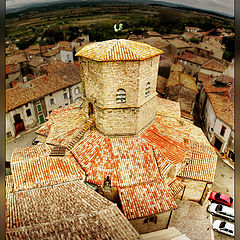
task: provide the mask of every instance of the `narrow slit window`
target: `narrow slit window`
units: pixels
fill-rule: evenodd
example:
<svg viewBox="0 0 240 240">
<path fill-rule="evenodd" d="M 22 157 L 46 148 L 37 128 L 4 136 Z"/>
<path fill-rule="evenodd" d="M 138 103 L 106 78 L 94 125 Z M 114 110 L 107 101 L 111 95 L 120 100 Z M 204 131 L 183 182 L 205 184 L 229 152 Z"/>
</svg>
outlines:
<svg viewBox="0 0 240 240">
<path fill-rule="evenodd" d="M 220 135 L 223 136 L 224 136 L 226 129 L 225 125 L 224 127 L 223 125 L 222 128 L 220 132 Z"/>
<path fill-rule="evenodd" d="M 126 91 L 123 89 L 118 89 L 117 92 L 116 97 L 117 103 L 126 103 Z"/>
</svg>

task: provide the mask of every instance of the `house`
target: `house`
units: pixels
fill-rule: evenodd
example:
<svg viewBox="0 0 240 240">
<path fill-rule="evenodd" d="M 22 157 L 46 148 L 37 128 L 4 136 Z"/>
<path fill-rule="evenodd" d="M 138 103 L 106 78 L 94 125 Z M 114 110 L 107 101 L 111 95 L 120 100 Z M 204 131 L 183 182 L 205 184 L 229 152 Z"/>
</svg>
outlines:
<svg viewBox="0 0 240 240">
<path fill-rule="evenodd" d="M 200 70 L 201 66 L 205 63 L 209 61 L 209 59 L 196 55 L 186 52 L 181 55 L 177 57 L 178 61 L 178 63 L 182 64 L 182 67 L 183 65 L 185 71 L 190 75 L 196 77 L 198 73 Z"/>
<path fill-rule="evenodd" d="M 85 178 L 85 173 L 69 151 L 65 149 L 57 149 L 52 146 L 44 144 L 40 145 L 15 149 L 12 155 L 11 163 L 12 175 L 6 178 L 6 237 L 13 239 L 26 239 L 24 238 L 41 239 L 52 238 L 75 239 L 79 238 L 84 239 L 104 239 L 108 238 L 123 239 L 142 239 L 130 223 L 126 219 L 117 206 L 95 192 L 83 182 Z M 25 169 L 25 171 L 19 171 L 19 169 Z"/>
<path fill-rule="evenodd" d="M 172 40 L 179 39 L 180 35 L 176 34 L 166 34 L 162 36 L 162 39 L 167 40 L 165 41 Z"/>
<path fill-rule="evenodd" d="M 75 47 L 84 46 L 89 43 L 89 35 L 82 35 L 78 37 L 71 42 L 71 46 L 73 50 Z"/>
<path fill-rule="evenodd" d="M 35 126 L 43 123 L 50 112 L 57 108 L 68 105 L 71 103 L 81 101 L 82 93 L 81 79 L 80 77 L 79 66 L 75 64 L 67 64 L 60 61 L 55 62 L 44 66 L 47 74 L 38 77 L 26 82 L 17 84 L 14 88 L 7 89 L 6 94 L 6 101 L 7 129 L 7 136 L 15 137 L 20 132 L 26 129 L 30 129 Z"/>
<path fill-rule="evenodd" d="M 161 49 L 165 52 L 163 53 L 169 53 L 170 51 L 170 43 L 165 40 L 164 40 L 160 37 L 147 37 L 149 38 L 145 38 L 138 40 L 140 42 L 144 42 L 156 48 Z"/>
<path fill-rule="evenodd" d="M 195 45 L 194 54 L 196 54 L 204 57 L 208 57 L 212 56 L 215 57 L 219 59 L 222 59 L 223 54 L 225 50 L 225 46 L 224 46 L 220 43 L 218 39 L 210 37 L 208 37 L 207 40 L 204 41 L 199 43 L 196 47 Z"/>
<path fill-rule="evenodd" d="M 219 76 L 223 74 L 223 72 L 227 70 L 227 66 L 225 64 L 221 63 L 220 62 L 215 60 L 216 59 L 212 59 L 208 61 L 201 65 L 200 70 L 199 72 L 210 75 L 215 76 Z"/>
<path fill-rule="evenodd" d="M 192 48 L 192 46 L 188 43 L 185 42 L 185 41 L 178 39 L 174 39 L 172 40 L 168 40 L 168 41 L 170 44 L 170 54 L 180 56 L 178 55 L 182 55 L 185 51 L 186 53 L 186 50 L 191 50 Z M 164 39 L 166 38 L 161 37 Z"/>
<path fill-rule="evenodd" d="M 27 72 L 28 70 L 27 65 L 28 61 L 25 54 L 21 53 L 19 54 L 17 54 L 9 56 L 6 57 L 6 66 L 16 64 L 19 66 L 20 70 L 22 76 L 24 76 L 29 72 Z"/>
<path fill-rule="evenodd" d="M 60 52 L 60 60 L 64 62 L 73 62 L 73 48 L 71 46 L 71 42 L 64 41 L 60 41 L 58 44 L 58 45 Z"/>
<path fill-rule="evenodd" d="M 5 76 L 6 82 L 6 88 L 8 88 L 12 87 L 12 86 L 11 82 L 15 82 L 15 83 L 19 82 L 22 78 L 21 71 L 20 73 L 20 68 L 18 64 L 13 64 L 9 65 L 6 65 L 6 73 L 5 71 L 6 77 Z"/>
<path fill-rule="evenodd" d="M 37 56 L 41 56 L 41 51 L 40 46 L 39 44 L 35 44 L 30 46 L 29 46 L 27 50 L 26 48 L 27 55 L 29 60 L 32 59 L 36 58 Z"/>
<path fill-rule="evenodd" d="M 185 29 L 186 32 L 199 32 L 202 30 L 200 28 L 196 27 L 190 27 L 186 26 Z"/>
<path fill-rule="evenodd" d="M 50 50 L 43 54 L 42 55 L 45 61 L 50 62 L 52 62 L 56 60 L 60 60 L 60 52 L 59 48 L 54 49 Z"/>
<path fill-rule="evenodd" d="M 188 74 L 184 72 L 184 70 L 180 68 L 175 70 L 174 68 L 177 68 L 178 65 L 173 64 L 171 68 L 171 72 L 166 85 L 166 89 L 165 94 L 166 98 L 171 100 L 180 102 L 180 105 L 182 116 L 190 119 L 193 120 L 192 116 L 198 90 L 195 81 L 193 77 Z"/>
<path fill-rule="evenodd" d="M 157 37 L 161 37 L 161 35 L 155 31 L 146 31 L 148 32 L 144 32 L 142 35 L 145 37 L 143 38 Z"/>
<path fill-rule="evenodd" d="M 39 58 L 32 59 L 28 62 L 28 66 L 29 70 L 31 73 L 32 74 L 36 76 L 42 75 L 41 66 L 45 64 L 47 64 L 47 62 L 43 60 L 43 58 L 41 57 Z"/>
<path fill-rule="evenodd" d="M 223 75 L 219 77 L 212 77 L 208 75 L 201 73 L 199 76 L 203 86 L 200 94 L 199 103 L 199 108 L 201 112 L 201 117 L 203 121 L 205 133 L 209 140 L 212 145 L 220 152 L 226 154 L 230 158 L 234 160 L 234 98 L 233 89 L 234 79 L 230 77 Z"/>
</svg>

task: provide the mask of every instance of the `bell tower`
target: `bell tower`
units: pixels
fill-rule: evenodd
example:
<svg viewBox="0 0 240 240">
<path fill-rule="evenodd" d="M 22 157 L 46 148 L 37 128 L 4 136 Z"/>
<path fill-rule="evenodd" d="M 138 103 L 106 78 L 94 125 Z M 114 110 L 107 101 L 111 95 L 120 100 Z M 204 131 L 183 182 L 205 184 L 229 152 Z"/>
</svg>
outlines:
<svg viewBox="0 0 240 240">
<path fill-rule="evenodd" d="M 156 89 L 159 60 L 162 51 L 147 44 L 123 39 L 116 39 L 108 41 L 93 43 L 84 47 L 75 55 L 79 57 L 81 69 L 81 76 L 85 90 L 85 93 L 89 108 L 89 113 L 95 115 L 95 125 L 98 130 L 104 134 L 109 135 L 135 135 L 143 128 L 149 124 L 155 117 L 156 95 Z"/>
</svg>

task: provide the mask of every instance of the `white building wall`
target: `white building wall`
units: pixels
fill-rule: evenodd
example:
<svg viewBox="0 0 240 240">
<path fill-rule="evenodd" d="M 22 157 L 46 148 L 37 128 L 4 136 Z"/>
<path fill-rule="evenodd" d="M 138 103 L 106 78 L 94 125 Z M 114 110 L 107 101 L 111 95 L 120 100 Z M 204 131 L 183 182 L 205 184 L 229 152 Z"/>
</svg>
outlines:
<svg viewBox="0 0 240 240">
<path fill-rule="evenodd" d="M 76 84 L 72 86 L 71 85 L 69 92 L 70 90 L 71 102 L 71 103 L 75 103 L 80 102 L 82 101 L 83 93 L 82 87 L 82 83 L 81 82 Z"/>
<path fill-rule="evenodd" d="M 213 136 L 214 138 L 214 128 L 216 120 L 216 116 L 214 111 L 208 98 L 206 104 L 204 111 L 204 120 L 205 130 L 207 137 L 211 143 Z"/>
<path fill-rule="evenodd" d="M 222 121 L 221 119 L 217 118 L 216 121 L 214 128 L 214 132 L 217 137 L 220 138 L 223 143 L 221 150 L 223 152 L 224 152 L 226 148 L 230 137 L 231 131 L 231 127 Z M 225 136 L 220 135 L 220 133 L 221 131 L 223 125 L 226 129 L 224 135 Z"/>
<path fill-rule="evenodd" d="M 69 62 L 73 62 L 73 52 L 72 51 L 60 50 L 60 60 L 67 63 Z"/>
<path fill-rule="evenodd" d="M 19 114 L 20 114 L 21 119 L 23 119 L 24 125 L 26 129 L 29 129 L 37 125 L 37 121 L 32 103 L 30 101 L 27 106 L 25 105 L 19 107 L 10 111 L 6 114 L 6 133 L 10 131 L 11 131 L 13 137 L 15 136 L 14 115 Z M 28 109 L 30 109 L 31 113 L 31 116 L 28 117 L 26 111 Z"/>
<path fill-rule="evenodd" d="M 44 97 L 46 105 L 47 110 L 47 114 L 49 114 L 49 112 L 53 110 L 70 104 L 70 97 L 69 88 L 66 88 L 64 91 L 63 89 L 56 92 L 52 93 L 52 96 L 48 95 L 47 95 Z M 66 99 L 64 99 L 64 93 L 66 93 L 68 94 L 68 98 Z M 54 103 L 52 106 L 50 103 L 50 99 L 54 99 Z"/>
<path fill-rule="evenodd" d="M 201 68 L 199 72 L 210 75 L 215 76 L 219 76 L 223 74 L 220 72 L 210 70 Z"/>
</svg>

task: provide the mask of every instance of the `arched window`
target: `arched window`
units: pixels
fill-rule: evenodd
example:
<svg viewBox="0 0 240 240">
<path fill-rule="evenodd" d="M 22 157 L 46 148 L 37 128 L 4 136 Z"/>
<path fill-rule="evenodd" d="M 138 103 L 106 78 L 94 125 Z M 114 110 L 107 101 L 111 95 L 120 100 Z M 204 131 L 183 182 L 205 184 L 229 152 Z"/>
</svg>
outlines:
<svg viewBox="0 0 240 240">
<path fill-rule="evenodd" d="M 117 103 L 125 103 L 126 101 L 126 91 L 123 89 L 118 89 L 117 92 L 116 97 Z"/>
<path fill-rule="evenodd" d="M 150 84 L 149 81 L 146 85 L 145 93 L 145 97 L 149 96 L 150 94 Z"/>
</svg>

